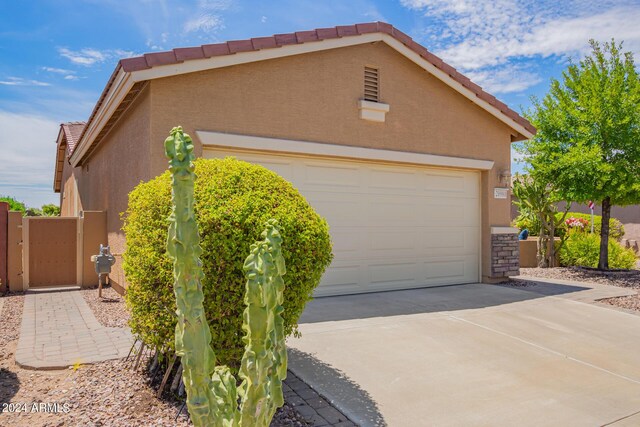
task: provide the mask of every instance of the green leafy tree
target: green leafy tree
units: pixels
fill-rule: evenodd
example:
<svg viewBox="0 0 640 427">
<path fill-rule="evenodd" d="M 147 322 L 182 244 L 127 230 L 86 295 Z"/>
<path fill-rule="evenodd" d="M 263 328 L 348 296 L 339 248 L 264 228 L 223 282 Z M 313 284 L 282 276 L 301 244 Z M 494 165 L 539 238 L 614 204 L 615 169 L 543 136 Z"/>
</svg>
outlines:
<svg viewBox="0 0 640 427">
<path fill-rule="evenodd" d="M 8 196 L 0 196 L 0 202 L 7 202 L 9 205 L 9 210 L 14 211 L 19 211 L 24 213 L 27 209 L 25 204 L 24 203 L 19 201 L 12 197 Z"/>
<path fill-rule="evenodd" d="M 60 216 L 60 208 L 58 205 L 52 204 L 44 204 L 41 209 L 44 216 Z"/>
<path fill-rule="evenodd" d="M 562 81 L 552 80 L 550 91 L 542 100 L 533 99 L 533 110 L 527 115 L 538 130 L 536 137 L 524 144 L 524 151 L 530 164 L 529 171 L 552 182 L 564 199 L 583 203 L 589 200 L 599 201 L 602 206 L 602 221 L 598 269 L 608 269 L 609 218 L 612 206 L 640 203 L 640 85 L 632 54 L 628 52 L 622 52 L 622 45 L 615 42 L 600 44 L 591 40 L 591 53 L 577 64 L 573 63 L 564 71 Z"/>
<path fill-rule="evenodd" d="M 42 216 L 43 214 L 42 210 L 38 208 L 34 208 L 30 207 L 29 208 L 28 207 L 24 213 L 24 216 L 33 217 L 38 216 Z"/>
</svg>

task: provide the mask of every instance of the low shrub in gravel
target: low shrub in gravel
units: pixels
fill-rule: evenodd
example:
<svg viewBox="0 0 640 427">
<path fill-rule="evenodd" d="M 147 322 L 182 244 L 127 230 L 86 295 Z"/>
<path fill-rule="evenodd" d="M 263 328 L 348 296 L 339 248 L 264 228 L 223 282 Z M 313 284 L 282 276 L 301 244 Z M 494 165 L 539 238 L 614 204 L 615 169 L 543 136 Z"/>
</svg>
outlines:
<svg viewBox="0 0 640 427">
<path fill-rule="evenodd" d="M 540 229 L 540 223 L 535 218 L 531 218 L 524 215 L 519 215 L 513 222 L 514 226 L 521 230 L 526 228 L 533 237 L 539 235 Z M 619 241 L 624 236 L 625 232 L 623 224 L 617 218 L 610 218 L 610 237 Z M 572 218 L 582 220 L 586 220 L 588 225 L 586 230 L 590 230 L 591 216 L 592 215 L 575 212 L 570 212 L 566 215 L 566 219 Z M 594 215 L 594 233 L 600 235 L 602 218 L 600 215 Z M 556 237 L 564 236 L 564 234 L 567 230 L 566 224 L 561 227 L 557 228 L 555 233 Z M 562 213 L 558 213 L 557 216 L 561 217 Z"/>
<path fill-rule="evenodd" d="M 574 266 L 597 267 L 599 258 L 600 246 L 600 235 L 582 232 L 572 232 L 561 249 L 559 255 L 562 266 Z M 612 238 L 609 241 L 609 267 L 613 269 L 630 269 L 634 267 L 636 263 L 636 257 L 633 250 L 625 248 Z"/>
<path fill-rule="evenodd" d="M 245 284 L 243 265 L 252 244 L 259 239 L 266 219 L 275 218 L 283 228 L 283 253 L 287 269 L 285 278 L 284 311 L 285 331 L 287 335 L 297 332 L 297 321 L 332 258 L 332 248 L 327 224 L 288 181 L 263 167 L 231 158 L 223 159 L 199 159 L 195 161 L 197 178 L 195 182 L 195 208 L 203 252 L 201 256 L 205 277 L 203 281 L 204 304 L 212 336 L 212 345 L 218 357 L 218 362 L 237 369 L 244 350 L 242 324 Z M 127 247 L 123 257 L 127 283 L 126 301 L 131 313 L 130 323 L 133 333 L 140 335 L 147 344 L 159 347 L 174 345 L 175 313 L 175 298 L 173 292 L 172 264 L 166 253 L 167 219 L 171 211 L 171 179 L 168 171 L 154 179 L 140 184 L 130 193 L 127 212 L 123 216 Z"/>
</svg>

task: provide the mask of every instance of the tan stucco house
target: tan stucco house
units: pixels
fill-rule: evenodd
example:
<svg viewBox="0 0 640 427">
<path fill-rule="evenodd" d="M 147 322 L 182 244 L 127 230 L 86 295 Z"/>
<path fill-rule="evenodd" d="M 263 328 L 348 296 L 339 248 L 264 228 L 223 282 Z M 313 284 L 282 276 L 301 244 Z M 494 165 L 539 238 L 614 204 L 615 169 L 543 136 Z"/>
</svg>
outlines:
<svg viewBox="0 0 640 427">
<path fill-rule="evenodd" d="M 120 60 L 87 122 L 62 125 L 59 135 L 54 187 L 61 195 L 62 215 L 77 216 L 84 210 L 107 212 L 108 242 L 119 261 L 111 278 L 119 288 L 126 286 L 119 260 L 126 246 L 119 216 L 127 207 L 127 194 L 136 184 L 162 173 L 167 167 L 162 142 L 172 127 L 180 124 L 195 139 L 197 155 L 209 158 L 231 156 L 265 165 L 291 181 L 330 224 L 336 257 L 318 289 L 318 295 L 328 295 L 498 280 L 517 271 L 517 243 L 510 222 L 510 199 L 505 189 L 510 177 L 510 143 L 530 138 L 536 130 L 529 122 L 399 30 L 386 23 L 375 22 L 177 49 Z"/>
</svg>

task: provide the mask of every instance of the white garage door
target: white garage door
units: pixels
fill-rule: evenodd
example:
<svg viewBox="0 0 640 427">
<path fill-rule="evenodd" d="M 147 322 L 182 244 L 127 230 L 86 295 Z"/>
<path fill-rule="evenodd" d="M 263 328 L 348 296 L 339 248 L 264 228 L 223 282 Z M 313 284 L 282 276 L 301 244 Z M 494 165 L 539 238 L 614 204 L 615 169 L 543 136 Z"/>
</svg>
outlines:
<svg viewBox="0 0 640 427">
<path fill-rule="evenodd" d="M 210 158 L 231 156 L 267 167 L 293 183 L 320 215 L 328 221 L 333 242 L 334 259 L 316 292 L 316 296 L 321 296 L 479 282 L 480 218 L 479 187 L 479 172 L 474 172 L 311 157 L 302 157 L 279 154 L 258 154 L 206 147 L 204 156 Z"/>
</svg>

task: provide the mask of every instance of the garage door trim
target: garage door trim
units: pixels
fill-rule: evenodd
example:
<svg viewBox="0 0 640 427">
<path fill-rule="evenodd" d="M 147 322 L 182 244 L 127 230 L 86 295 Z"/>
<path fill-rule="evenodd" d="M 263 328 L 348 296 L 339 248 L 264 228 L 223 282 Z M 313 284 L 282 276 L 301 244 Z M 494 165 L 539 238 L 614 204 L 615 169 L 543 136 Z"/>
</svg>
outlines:
<svg viewBox="0 0 640 427">
<path fill-rule="evenodd" d="M 494 162 L 490 160 L 482 160 L 469 158 L 437 155 L 359 147 L 313 142 L 281 139 L 207 131 L 195 131 L 205 150 L 207 147 L 218 148 L 230 148 L 236 150 L 247 150 L 263 152 L 276 152 L 309 156 L 348 158 L 359 160 L 382 161 L 387 162 L 434 166 L 462 169 L 489 170 L 493 168 Z"/>
</svg>

